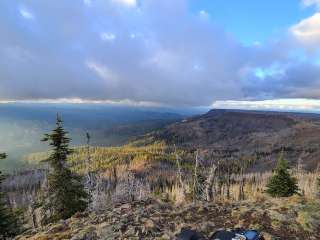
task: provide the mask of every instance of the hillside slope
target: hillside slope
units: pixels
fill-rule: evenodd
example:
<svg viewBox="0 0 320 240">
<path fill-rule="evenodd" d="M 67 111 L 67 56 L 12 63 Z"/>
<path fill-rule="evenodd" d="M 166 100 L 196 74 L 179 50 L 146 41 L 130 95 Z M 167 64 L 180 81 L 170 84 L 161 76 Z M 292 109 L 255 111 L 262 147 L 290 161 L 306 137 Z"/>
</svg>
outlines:
<svg viewBox="0 0 320 240">
<path fill-rule="evenodd" d="M 65 127 L 68 131 L 72 140 L 71 144 L 74 146 L 79 146 L 86 143 L 86 132 L 89 132 L 91 136 L 91 144 L 95 146 L 116 146 L 125 144 L 132 138 L 142 135 L 161 128 L 182 118 L 183 115 L 174 112 L 172 113 L 162 109 L 156 109 L 148 108 L 94 105 L 82 105 L 72 104 L 68 105 L 42 104 L 0 104 L 0 152 L 7 152 L 8 158 L 0 162 L 0 170 L 11 172 L 19 169 L 31 167 L 24 160 L 24 156 L 34 152 L 45 151 L 48 149 L 46 144 L 41 141 L 43 134 L 48 132 L 54 128 L 56 115 L 58 112 L 62 117 Z"/>
<path fill-rule="evenodd" d="M 320 145 L 320 116 L 316 114 L 307 114 L 289 113 L 229 110 L 212 110 L 205 114 L 191 118 L 169 125 L 162 130 L 150 134 L 145 137 L 145 142 L 163 140 L 170 144 L 179 144 L 182 148 L 193 149 L 198 148 L 215 152 L 216 157 L 237 157 L 242 156 L 256 160 L 256 168 L 263 169 L 271 169 L 274 165 L 276 159 L 282 151 L 293 166 L 299 163 L 306 169 L 315 169 L 319 163 Z"/>
</svg>

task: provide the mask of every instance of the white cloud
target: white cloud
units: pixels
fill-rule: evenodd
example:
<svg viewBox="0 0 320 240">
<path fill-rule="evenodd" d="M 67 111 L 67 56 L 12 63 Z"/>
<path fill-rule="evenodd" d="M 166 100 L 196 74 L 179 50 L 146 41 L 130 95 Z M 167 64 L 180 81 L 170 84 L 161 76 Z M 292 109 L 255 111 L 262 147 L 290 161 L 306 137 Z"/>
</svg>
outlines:
<svg viewBox="0 0 320 240">
<path fill-rule="evenodd" d="M 200 64 L 197 64 L 197 63 L 193 65 L 193 70 L 196 71 L 201 71 L 205 68 Z"/>
<path fill-rule="evenodd" d="M 147 64 L 149 64 L 149 66 L 153 66 L 158 68 L 162 71 L 170 72 L 171 71 L 175 71 L 178 67 L 178 66 L 182 64 L 180 57 L 176 54 L 174 52 L 162 49 L 159 49 L 153 54 L 151 58 L 146 61 Z"/>
<path fill-rule="evenodd" d="M 61 99 L 104 100 L 121 101 L 125 99 L 136 102 L 154 102 L 171 105 L 185 105 L 194 106 L 209 105 L 215 100 L 259 99 L 280 98 L 320 98 L 320 65 L 312 65 L 308 55 L 305 66 L 295 57 L 288 57 L 288 52 L 294 50 L 305 51 L 300 45 L 293 45 L 290 38 L 281 39 L 281 44 L 270 42 L 245 46 L 228 34 L 213 21 L 206 21 L 199 17 L 208 17 L 206 10 L 194 13 L 190 10 L 188 0 L 145 0 L 139 2 L 139 9 L 123 8 L 123 5 L 136 6 L 136 1 L 97 0 L 65 1 L 59 5 L 53 0 L 28 1 L 28 6 L 24 6 L 21 17 L 30 18 L 34 12 L 39 20 L 35 26 L 30 27 L 13 18 L 10 9 L 20 9 L 17 3 L 0 0 L 0 98 L 17 100 L 30 99 Z M 302 22 L 291 28 L 292 35 L 301 42 L 311 35 L 317 36 L 317 28 Z M 285 69 L 272 68 L 273 64 L 279 62 Z M 309 30 L 313 34 L 306 34 Z"/>
<path fill-rule="evenodd" d="M 132 33 L 128 36 L 132 39 L 135 39 L 136 38 L 136 34 Z"/>
<path fill-rule="evenodd" d="M 114 2 L 125 6 L 131 7 L 135 7 L 137 5 L 137 1 L 135 0 L 113 0 Z"/>
<path fill-rule="evenodd" d="M 209 13 L 207 11 L 203 10 L 201 10 L 200 12 L 199 10 L 199 15 L 202 19 L 206 20 L 209 19 Z"/>
<path fill-rule="evenodd" d="M 0 104 L 6 104 L 11 103 L 15 103 L 15 101 L 11 100 L 0 100 Z"/>
<path fill-rule="evenodd" d="M 110 82 L 116 81 L 118 77 L 117 76 L 111 69 L 104 65 L 100 63 L 98 63 L 94 61 L 88 60 L 90 61 L 86 61 L 85 65 L 102 79 L 106 80 Z"/>
<path fill-rule="evenodd" d="M 320 0 L 302 0 L 302 4 L 307 7 L 315 5 L 315 6 L 320 7 Z"/>
<path fill-rule="evenodd" d="M 94 104 L 109 105 L 128 106 L 133 106 L 154 107 L 162 107 L 166 106 L 155 102 L 139 101 L 133 101 L 129 99 L 117 100 L 96 100 L 77 98 L 64 98 L 50 99 L 42 98 L 44 99 L 30 100 L 27 99 L 23 100 L 0 100 L 0 104 L 20 103 L 24 103 L 31 104 L 29 103 L 44 104 Z"/>
<path fill-rule="evenodd" d="M 31 20 L 34 19 L 34 15 L 28 10 L 25 8 L 21 7 L 19 10 L 20 14 L 23 18 Z"/>
<path fill-rule="evenodd" d="M 262 46 L 262 43 L 259 41 L 254 41 L 252 44 L 253 46 L 258 47 Z"/>
<path fill-rule="evenodd" d="M 92 4 L 92 0 L 83 0 L 84 4 L 88 6 L 91 6 Z"/>
<path fill-rule="evenodd" d="M 285 75 L 285 68 L 284 66 L 280 66 L 276 64 L 274 64 L 268 67 L 264 68 L 259 67 L 254 69 L 253 71 L 256 77 L 260 79 L 265 79 L 269 77 L 275 77 L 280 78 Z"/>
<path fill-rule="evenodd" d="M 104 32 L 100 34 L 101 39 L 104 41 L 114 41 L 116 39 L 116 35 L 114 33 Z"/>
<path fill-rule="evenodd" d="M 320 46 L 320 13 L 317 13 L 312 16 L 299 22 L 299 23 L 291 27 L 290 30 L 294 37 L 301 43 L 306 47 L 311 48 L 319 48 Z"/>
<path fill-rule="evenodd" d="M 283 110 L 306 111 L 320 111 L 320 100 L 316 99 L 306 99 L 300 98 L 302 99 L 275 99 L 271 100 L 253 101 L 217 101 L 212 104 L 212 108 L 225 109 L 240 109 L 263 110 Z"/>
</svg>

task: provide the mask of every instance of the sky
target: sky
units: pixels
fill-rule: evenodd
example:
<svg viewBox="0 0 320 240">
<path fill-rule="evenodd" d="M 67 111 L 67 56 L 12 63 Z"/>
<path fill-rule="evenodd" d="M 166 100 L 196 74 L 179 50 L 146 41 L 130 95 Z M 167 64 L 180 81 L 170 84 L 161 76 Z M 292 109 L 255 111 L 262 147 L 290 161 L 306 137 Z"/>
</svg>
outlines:
<svg viewBox="0 0 320 240">
<path fill-rule="evenodd" d="M 231 108 L 256 108 L 261 109 L 272 108 L 306 110 L 319 109 L 320 105 L 320 0 L 270 0 L 266 1 L 246 0 L 113 0 L 80 0 L 66 1 L 44 0 L 2 0 L 0 4 L 0 103 L 12 102 L 60 102 L 83 103 L 118 103 L 128 105 L 177 106 Z"/>
</svg>

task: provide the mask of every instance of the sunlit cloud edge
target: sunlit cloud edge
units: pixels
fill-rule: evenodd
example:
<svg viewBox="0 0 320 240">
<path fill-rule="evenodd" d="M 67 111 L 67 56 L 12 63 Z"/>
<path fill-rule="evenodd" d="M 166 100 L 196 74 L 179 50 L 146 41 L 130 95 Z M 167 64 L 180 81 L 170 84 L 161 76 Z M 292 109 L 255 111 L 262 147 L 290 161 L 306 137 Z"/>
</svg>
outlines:
<svg viewBox="0 0 320 240">
<path fill-rule="evenodd" d="M 320 99 L 293 98 L 295 99 L 274 99 L 270 100 L 250 101 L 238 101 L 234 100 L 220 101 L 215 101 L 211 106 L 212 108 L 221 109 L 236 109 L 259 110 L 266 110 L 289 111 L 313 112 L 320 112 Z"/>
</svg>

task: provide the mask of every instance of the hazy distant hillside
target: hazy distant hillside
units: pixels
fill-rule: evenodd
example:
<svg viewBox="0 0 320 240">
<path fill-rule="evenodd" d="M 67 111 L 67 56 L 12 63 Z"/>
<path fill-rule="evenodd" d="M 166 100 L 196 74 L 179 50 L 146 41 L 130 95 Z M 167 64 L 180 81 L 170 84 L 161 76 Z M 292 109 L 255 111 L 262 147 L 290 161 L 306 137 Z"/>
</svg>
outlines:
<svg viewBox="0 0 320 240">
<path fill-rule="evenodd" d="M 168 143 L 175 143 L 186 148 L 200 148 L 215 152 L 216 157 L 226 158 L 227 157 L 243 157 L 255 160 L 259 169 L 271 169 L 275 162 L 281 151 L 283 151 L 286 157 L 290 160 L 292 165 L 297 165 L 299 161 L 306 169 L 316 168 L 319 163 L 320 147 L 320 115 L 314 114 L 290 113 L 249 111 L 231 110 L 212 110 L 206 114 L 186 119 L 168 126 L 164 129 L 148 135 L 140 141 L 151 142 L 154 140 L 164 140 Z"/>
<path fill-rule="evenodd" d="M 85 136 L 85 132 L 89 132 L 92 137 L 92 144 L 98 146 L 103 146 L 120 145 L 126 143 L 130 138 L 148 133 L 149 132 L 163 127 L 168 124 L 181 119 L 182 115 L 178 113 L 170 113 L 163 109 L 139 108 L 84 105 L 71 105 L 19 104 L 0 104 L 0 152 L 4 151 L 9 154 L 9 158 L 0 163 L 0 168 L 13 169 L 21 165 L 22 156 L 34 152 L 47 150 L 47 146 L 40 141 L 44 133 L 50 131 L 54 125 L 57 112 L 61 113 L 66 128 L 70 133 L 73 145 L 83 145 L 86 141 Z"/>
</svg>

